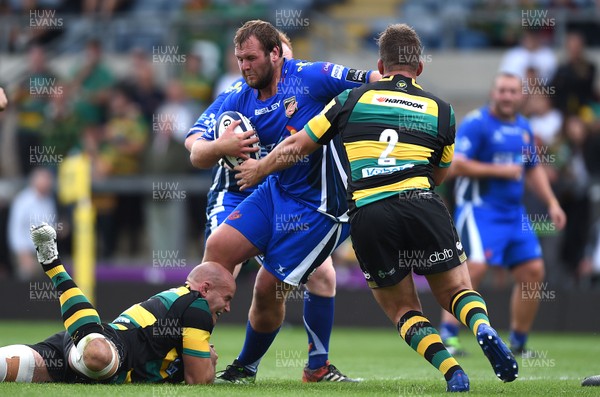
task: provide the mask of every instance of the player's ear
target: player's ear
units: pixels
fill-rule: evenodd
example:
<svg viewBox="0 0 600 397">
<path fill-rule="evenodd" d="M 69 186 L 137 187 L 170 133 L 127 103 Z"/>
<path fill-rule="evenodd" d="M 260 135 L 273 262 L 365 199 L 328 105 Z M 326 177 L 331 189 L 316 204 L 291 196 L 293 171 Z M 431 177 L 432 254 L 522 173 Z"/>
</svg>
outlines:
<svg viewBox="0 0 600 397">
<path fill-rule="evenodd" d="M 203 281 L 200 285 L 198 290 L 202 296 L 202 297 L 206 297 L 208 291 L 210 290 L 211 286 L 210 282 L 208 281 Z"/>
<path fill-rule="evenodd" d="M 281 48 L 278 46 L 274 46 L 273 49 L 270 54 L 271 58 L 271 61 L 274 62 L 279 58 L 281 57 Z"/>
<path fill-rule="evenodd" d="M 382 60 L 380 59 L 379 58 L 377 64 L 379 73 L 383 76 L 384 75 L 383 64 Z"/>
<path fill-rule="evenodd" d="M 422 73 L 424 66 L 424 64 L 422 60 L 420 60 L 419 63 L 416 73 L 416 76 L 418 76 Z"/>
</svg>

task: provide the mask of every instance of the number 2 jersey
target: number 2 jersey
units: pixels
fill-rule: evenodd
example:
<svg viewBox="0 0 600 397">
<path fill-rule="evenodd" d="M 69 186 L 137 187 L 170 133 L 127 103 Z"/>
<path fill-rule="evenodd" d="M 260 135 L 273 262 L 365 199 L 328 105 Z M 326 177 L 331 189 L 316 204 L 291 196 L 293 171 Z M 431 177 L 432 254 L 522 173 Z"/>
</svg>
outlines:
<svg viewBox="0 0 600 397">
<path fill-rule="evenodd" d="M 282 140 L 301 129 L 307 121 L 320 112 L 331 99 L 348 88 L 355 88 L 368 81 L 370 72 L 345 67 L 327 62 L 308 62 L 292 59 L 285 59 L 282 67 L 280 80 L 275 95 L 263 101 L 258 99 L 258 91 L 238 81 L 227 90 L 229 92 L 218 112 L 214 113 L 209 108 L 189 133 L 205 129 L 201 138 L 214 141 L 214 127 L 220 113 L 231 110 L 240 112 L 250 119 L 258 133 L 263 156 L 272 150 Z M 279 187 L 296 200 L 329 216 L 343 219 L 347 210 L 344 194 L 347 178 L 342 165 L 343 151 L 339 140 L 302 159 L 294 166 L 281 172 L 276 176 Z M 209 194 L 209 202 L 216 192 L 240 193 L 232 172 L 219 165 L 213 172 L 214 183 Z"/>
<path fill-rule="evenodd" d="M 346 170 L 350 176 L 348 184 L 348 197 L 351 212 L 364 205 L 396 195 L 401 191 L 417 189 L 432 190 L 435 185 L 433 178 L 433 166 L 449 167 L 453 156 L 455 131 L 454 113 L 450 105 L 424 90 L 412 79 L 398 74 L 353 90 L 347 90 L 330 102 L 320 115 L 309 121 L 305 129 L 312 140 L 323 145 L 340 134 L 347 154 Z"/>
</svg>

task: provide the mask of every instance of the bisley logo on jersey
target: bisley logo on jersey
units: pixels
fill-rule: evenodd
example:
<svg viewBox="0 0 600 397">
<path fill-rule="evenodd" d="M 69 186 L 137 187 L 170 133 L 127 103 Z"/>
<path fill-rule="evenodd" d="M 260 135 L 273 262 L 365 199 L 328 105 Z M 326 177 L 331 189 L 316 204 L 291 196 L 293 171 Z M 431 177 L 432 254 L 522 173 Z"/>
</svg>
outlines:
<svg viewBox="0 0 600 397">
<path fill-rule="evenodd" d="M 269 113 L 278 109 L 280 105 L 281 101 L 277 101 L 279 102 L 274 103 L 271 105 L 270 106 L 258 109 L 255 109 L 255 115 L 261 115 L 267 113 Z"/>
<path fill-rule="evenodd" d="M 394 107 L 398 107 L 423 113 L 427 111 L 427 103 L 419 101 L 412 99 L 406 99 L 398 97 L 394 97 L 379 95 L 374 95 L 371 103 L 381 105 Z"/>
</svg>

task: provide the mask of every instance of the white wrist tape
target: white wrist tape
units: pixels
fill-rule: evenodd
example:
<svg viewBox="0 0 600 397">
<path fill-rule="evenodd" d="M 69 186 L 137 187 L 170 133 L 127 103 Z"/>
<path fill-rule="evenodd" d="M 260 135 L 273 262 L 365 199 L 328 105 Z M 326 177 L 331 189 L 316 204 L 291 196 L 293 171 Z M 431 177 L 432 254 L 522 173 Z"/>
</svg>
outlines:
<svg viewBox="0 0 600 397">
<path fill-rule="evenodd" d="M 33 349 L 25 345 L 12 345 L 0 348 L 0 382 L 20 382 L 31 383 L 33 378 L 35 367 L 35 359 Z"/>
<path fill-rule="evenodd" d="M 108 374 L 114 366 L 118 359 L 118 353 L 113 343 L 103 335 L 98 333 L 92 333 L 87 335 L 81 340 L 79 341 L 78 345 L 71 348 L 69 354 L 69 360 L 73 368 L 83 375 L 91 379 L 97 380 Z M 112 357 L 109 365 L 98 371 L 90 370 L 85 364 L 83 357 L 84 350 L 91 341 L 101 338 L 107 341 L 110 348 Z"/>
</svg>

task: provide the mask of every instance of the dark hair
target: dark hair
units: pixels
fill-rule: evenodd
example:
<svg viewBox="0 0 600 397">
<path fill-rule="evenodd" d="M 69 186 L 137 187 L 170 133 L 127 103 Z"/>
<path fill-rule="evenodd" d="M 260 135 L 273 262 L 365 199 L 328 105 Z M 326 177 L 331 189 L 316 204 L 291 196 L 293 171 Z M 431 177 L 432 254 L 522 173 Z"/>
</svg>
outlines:
<svg viewBox="0 0 600 397">
<path fill-rule="evenodd" d="M 279 56 L 282 56 L 282 42 L 280 36 L 280 32 L 271 24 L 261 20 L 252 20 L 247 22 L 237 30 L 233 41 L 236 47 L 240 47 L 243 43 L 253 36 L 258 40 L 263 48 L 265 54 L 268 55 L 277 46 L 279 50 Z"/>
<path fill-rule="evenodd" d="M 405 24 L 394 24 L 387 27 L 379 36 L 377 40 L 379 47 L 379 55 L 385 70 L 394 70 L 404 66 L 410 68 L 414 73 L 418 69 L 422 52 L 422 47 L 421 42 L 417 34 L 413 28 Z"/>
</svg>

